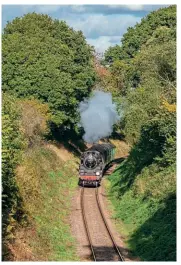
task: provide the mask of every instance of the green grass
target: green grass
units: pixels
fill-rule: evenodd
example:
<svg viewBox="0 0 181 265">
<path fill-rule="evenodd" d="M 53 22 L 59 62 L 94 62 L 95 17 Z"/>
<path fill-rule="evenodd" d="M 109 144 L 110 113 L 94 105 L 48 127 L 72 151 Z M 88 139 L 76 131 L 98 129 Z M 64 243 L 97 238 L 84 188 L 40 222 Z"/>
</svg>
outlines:
<svg viewBox="0 0 181 265">
<path fill-rule="evenodd" d="M 52 251 L 49 257 L 49 261 L 68 261 L 77 260 L 75 253 L 74 246 L 74 242 L 71 236 L 67 218 L 70 211 L 70 196 L 77 183 L 76 178 L 73 178 L 72 174 L 67 172 L 65 168 L 68 164 L 65 164 L 61 171 L 53 172 L 49 173 L 45 182 L 42 186 L 42 195 L 44 199 L 43 202 L 43 210 L 37 215 L 35 217 L 37 224 L 39 237 L 43 237 L 42 236 L 47 238 L 51 247 Z M 70 173 L 70 167 L 69 170 Z"/>
<path fill-rule="evenodd" d="M 114 209 L 114 218 L 121 223 L 122 229 L 121 233 L 127 237 L 126 242 L 127 246 L 135 256 L 137 256 L 144 261 L 176 261 L 176 205 L 175 188 L 176 184 L 175 173 L 175 165 L 166 168 L 161 170 L 157 168 L 156 163 L 144 168 L 140 173 L 135 176 L 130 185 L 126 185 L 129 183 L 129 179 L 125 177 L 127 174 L 125 164 L 128 162 L 126 161 L 121 164 L 120 168 L 113 173 L 109 178 L 109 183 L 107 186 L 107 190 L 109 197 Z"/>
<path fill-rule="evenodd" d="M 31 225 L 36 231 L 35 237 L 29 240 L 29 244 L 32 251 L 38 261 L 77 261 L 78 259 L 75 249 L 75 242 L 71 235 L 71 232 L 69 224 L 69 220 L 71 197 L 77 185 L 78 180 L 76 176 L 75 163 L 74 159 L 64 162 L 57 158 L 56 154 L 44 147 L 36 147 L 25 155 L 23 165 L 25 170 L 18 174 L 17 178 L 20 189 L 21 195 L 24 201 L 24 208 L 27 212 L 28 217 Z"/>
</svg>

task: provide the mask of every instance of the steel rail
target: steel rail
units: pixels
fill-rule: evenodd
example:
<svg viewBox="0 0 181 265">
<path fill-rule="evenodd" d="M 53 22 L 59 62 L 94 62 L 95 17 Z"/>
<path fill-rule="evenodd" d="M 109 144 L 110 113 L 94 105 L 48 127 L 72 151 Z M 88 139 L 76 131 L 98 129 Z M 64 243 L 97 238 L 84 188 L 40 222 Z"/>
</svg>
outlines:
<svg viewBox="0 0 181 265">
<path fill-rule="evenodd" d="M 114 248 L 118 255 L 121 261 L 124 261 L 124 258 L 121 253 L 117 245 L 111 232 L 106 220 L 101 207 L 99 196 L 98 188 L 97 187 L 95 192 L 96 194 L 96 199 L 98 207 L 102 217 L 102 219 L 104 223 L 108 233 L 112 241 Z"/>
<path fill-rule="evenodd" d="M 90 234 L 86 218 L 84 206 L 84 186 L 81 190 L 81 207 L 83 219 L 86 232 L 90 246 L 92 254 L 93 260 L 96 261 L 95 251 L 94 250 Z"/>
</svg>

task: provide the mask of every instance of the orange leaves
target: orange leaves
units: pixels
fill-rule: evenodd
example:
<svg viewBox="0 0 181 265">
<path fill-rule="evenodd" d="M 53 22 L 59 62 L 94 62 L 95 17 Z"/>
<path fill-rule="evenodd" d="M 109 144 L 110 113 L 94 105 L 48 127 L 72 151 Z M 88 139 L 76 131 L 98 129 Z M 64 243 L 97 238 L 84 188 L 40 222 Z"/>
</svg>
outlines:
<svg viewBox="0 0 181 265">
<path fill-rule="evenodd" d="M 94 59 L 94 67 L 96 72 L 100 78 L 103 78 L 107 76 L 110 76 L 110 71 L 105 68 L 106 67 L 102 66 L 98 60 Z"/>
</svg>

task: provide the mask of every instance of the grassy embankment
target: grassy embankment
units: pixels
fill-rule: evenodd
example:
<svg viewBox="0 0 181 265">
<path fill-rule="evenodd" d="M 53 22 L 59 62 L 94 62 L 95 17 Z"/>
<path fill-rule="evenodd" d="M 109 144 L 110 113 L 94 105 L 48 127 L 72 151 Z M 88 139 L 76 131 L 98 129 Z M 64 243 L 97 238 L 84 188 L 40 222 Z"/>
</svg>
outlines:
<svg viewBox="0 0 181 265">
<path fill-rule="evenodd" d="M 24 221 L 24 225 L 19 226 L 14 235 L 15 239 L 10 243 L 9 248 L 10 248 L 15 260 L 58 261 L 69 261 L 78 260 L 75 253 L 74 241 L 71 235 L 69 223 L 70 201 L 73 191 L 77 185 L 75 159 L 73 155 L 71 160 L 64 161 L 60 159 L 55 152 L 44 146 L 37 146 L 27 151 L 23 156 L 23 163 L 17 169 L 16 179 L 20 195 L 23 201 L 23 209 L 25 210 L 28 222 Z"/>
<path fill-rule="evenodd" d="M 3 112 L 3 119 L 9 107 L 8 112 L 11 118 L 12 114 L 16 112 L 16 105 L 20 106 L 19 110 L 19 116 L 16 117 L 17 129 L 17 135 L 13 138 L 11 133 L 9 139 L 4 132 L 8 130 L 5 121 L 3 124 L 3 154 L 4 162 L 3 167 L 4 173 L 3 177 L 4 197 L 4 205 L 7 209 L 4 216 L 3 222 L 4 226 L 3 243 L 3 260 L 8 261 L 69 261 L 78 260 L 75 251 L 75 243 L 71 235 L 70 222 L 69 217 L 72 194 L 77 185 L 78 180 L 77 175 L 77 157 L 62 146 L 55 143 L 47 143 L 43 137 L 47 130 L 46 120 L 49 118 L 47 106 L 35 100 L 24 100 L 18 101 L 10 97 L 7 98 L 9 105 L 3 104 Z M 15 166 L 9 173 L 5 174 L 8 169 L 6 165 L 9 161 L 5 155 L 7 151 L 14 156 L 13 149 L 17 141 L 21 137 L 24 141 L 24 145 L 21 144 L 21 156 L 19 155 Z M 14 198 L 9 202 L 6 198 Z M 10 127 L 9 132 L 13 131 Z M 6 97 L 3 98 L 5 103 Z M 8 147 L 12 142 L 12 146 Z"/>
<path fill-rule="evenodd" d="M 50 261 L 60 261 L 77 260 L 75 253 L 73 238 L 71 236 L 68 217 L 70 212 L 70 200 L 73 191 L 77 185 L 76 171 L 75 166 L 75 160 L 72 156 L 72 160 L 64 161 L 57 157 L 56 153 L 50 150 L 46 146 L 36 147 L 24 154 L 23 164 L 18 169 L 16 178 L 19 188 L 20 194 L 24 202 L 24 209 L 26 209 L 28 215 L 32 222 L 30 222 L 30 236 L 31 234 L 31 225 L 33 224 L 35 233 L 24 241 L 28 240 L 28 244 L 32 253 L 32 258 L 39 261 L 43 260 Z"/>
<path fill-rule="evenodd" d="M 176 234 L 175 229 L 176 219 L 176 197 L 175 193 L 176 179 L 175 165 L 170 166 L 161 170 L 155 162 L 147 166 L 143 166 L 137 170 L 136 165 L 137 157 L 140 158 L 138 153 L 130 152 L 129 157 L 123 162 L 119 166 L 106 182 L 106 188 L 114 210 L 114 217 L 115 219 L 121 234 L 126 238 L 127 247 L 131 250 L 133 254 L 140 257 L 144 261 L 176 261 Z"/>
</svg>

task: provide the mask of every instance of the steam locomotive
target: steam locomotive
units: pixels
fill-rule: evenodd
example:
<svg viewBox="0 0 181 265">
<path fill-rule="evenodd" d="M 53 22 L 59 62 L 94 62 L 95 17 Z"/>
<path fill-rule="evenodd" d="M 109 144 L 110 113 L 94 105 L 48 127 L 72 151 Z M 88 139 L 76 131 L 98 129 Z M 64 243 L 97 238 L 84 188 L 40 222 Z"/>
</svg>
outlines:
<svg viewBox="0 0 181 265">
<path fill-rule="evenodd" d="M 86 186 L 97 186 L 99 185 L 105 170 L 106 166 L 114 159 L 115 153 L 115 147 L 113 144 L 109 143 L 106 143 L 102 144 L 95 144 L 81 155 L 81 160 L 79 168 L 79 185 Z"/>
</svg>

